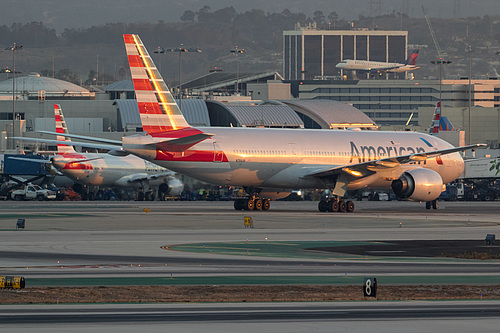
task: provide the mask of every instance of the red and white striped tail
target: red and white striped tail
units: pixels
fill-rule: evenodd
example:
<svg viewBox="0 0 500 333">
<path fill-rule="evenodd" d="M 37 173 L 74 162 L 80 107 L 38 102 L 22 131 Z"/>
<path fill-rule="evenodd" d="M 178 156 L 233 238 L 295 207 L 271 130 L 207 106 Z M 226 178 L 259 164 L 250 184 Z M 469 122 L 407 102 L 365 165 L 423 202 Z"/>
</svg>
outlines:
<svg viewBox="0 0 500 333">
<path fill-rule="evenodd" d="M 441 102 L 438 102 L 436 107 L 435 109 L 434 118 L 431 124 L 430 131 L 429 129 L 430 134 L 434 135 L 438 135 L 439 131 L 440 124 L 441 106 Z"/>
<path fill-rule="evenodd" d="M 124 34 L 124 40 L 137 100 L 141 118 L 143 130 L 150 134 L 177 130 L 190 127 L 181 112 L 155 65 L 138 35 L 128 34 Z"/>
<path fill-rule="evenodd" d="M 62 134 L 69 134 L 60 105 L 58 104 L 54 104 L 55 123 L 56 125 L 56 132 Z M 58 154 L 71 153 L 75 153 L 74 147 L 70 145 L 66 145 L 57 143 Z M 63 135 L 57 135 L 57 141 L 62 141 L 71 142 L 70 138 Z"/>
</svg>

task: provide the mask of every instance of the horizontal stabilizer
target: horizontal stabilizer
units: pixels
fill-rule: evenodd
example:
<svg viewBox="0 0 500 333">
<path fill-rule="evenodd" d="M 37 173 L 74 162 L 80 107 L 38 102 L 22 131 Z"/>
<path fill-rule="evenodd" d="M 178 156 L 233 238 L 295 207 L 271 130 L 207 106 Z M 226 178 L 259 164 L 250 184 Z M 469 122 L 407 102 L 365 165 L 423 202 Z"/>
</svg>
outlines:
<svg viewBox="0 0 500 333">
<path fill-rule="evenodd" d="M 186 150 L 196 144 L 213 136 L 212 134 L 205 133 L 198 131 L 193 134 L 177 138 L 174 138 L 156 143 L 156 147 L 158 150 L 176 152 L 181 152 Z"/>
<path fill-rule="evenodd" d="M 71 141 L 62 141 L 46 139 L 42 139 L 23 137 L 14 137 L 14 139 L 16 139 L 26 141 L 32 141 L 44 143 L 55 144 L 60 144 L 69 146 L 90 147 L 88 148 L 103 149 L 113 151 L 121 151 L 121 146 L 111 145 L 92 143 L 87 143 Z"/>
<path fill-rule="evenodd" d="M 122 142 L 120 141 L 102 138 L 98 138 L 94 137 L 77 135 L 73 134 L 68 134 L 66 133 L 62 136 L 68 137 L 86 140 L 96 142 L 112 144 L 116 145 L 121 146 Z M 48 131 L 37 131 L 37 132 L 46 134 L 61 135 L 60 133 Z"/>
<path fill-rule="evenodd" d="M 24 161 L 37 163 L 44 164 L 50 164 L 53 163 L 49 160 L 42 159 L 26 158 L 10 156 L 8 158 L 10 159 Z"/>
</svg>

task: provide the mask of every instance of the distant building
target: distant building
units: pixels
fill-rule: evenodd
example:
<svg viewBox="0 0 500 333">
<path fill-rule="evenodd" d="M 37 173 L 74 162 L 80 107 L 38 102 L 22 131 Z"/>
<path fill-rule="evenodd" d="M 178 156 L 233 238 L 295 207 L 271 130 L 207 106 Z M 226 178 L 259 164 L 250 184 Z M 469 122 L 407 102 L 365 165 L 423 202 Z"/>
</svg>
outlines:
<svg viewBox="0 0 500 333">
<path fill-rule="evenodd" d="M 407 57 L 408 31 L 383 31 L 363 29 L 359 30 L 317 30 L 300 28 L 283 32 L 283 73 L 286 80 L 324 79 L 337 77 L 341 77 L 345 74 L 334 65 L 345 59 L 365 60 L 387 62 L 404 62 Z"/>
</svg>

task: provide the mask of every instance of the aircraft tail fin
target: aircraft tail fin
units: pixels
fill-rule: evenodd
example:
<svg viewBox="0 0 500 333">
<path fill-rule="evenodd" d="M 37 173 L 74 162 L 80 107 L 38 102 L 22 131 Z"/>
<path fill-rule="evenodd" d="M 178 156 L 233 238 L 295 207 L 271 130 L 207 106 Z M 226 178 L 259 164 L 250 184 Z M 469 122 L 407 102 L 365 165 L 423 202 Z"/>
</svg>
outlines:
<svg viewBox="0 0 500 333">
<path fill-rule="evenodd" d="M 60 104 L 54 104 L 55 123 L 56 127 L 56 132 L 60 134 L 57 135 L 57 141 L 71 142 L 70 138 L 63 135 L 64 134 L 69 134 L 65 120 L 62 111 Z M 71 145 L 66 145 L 59 143 L 57 144 L 58 154 L 71 153 L 75 153 L 74 147 Z"/>
<path fill-rule="evenodd" d="M 434 135 L 438 135 L 440 122 L 441 112 L 441 102 L 438 102 L 435 109 L 434 116 L 429 129 L 429 134 Z"/>
<path fill-rule="evenodd" d="M 180 110 L 173 97 L 141 40 L 138 35 L 130 34 L 124 34 L 124 40 L 137 100 L 141 118 L 143 130 L 149 134 L 172 131 L 191 127 L 187 122 Z"/>
<path fill-rule="evenodd" d="M 408 58 L 405 62 L 405 65 L 408 65 L 415 66 L 416 64 L 417 59 L 419 51 L 418 49 L 414 50 L 413 50 L 411 54 L 410 54 Z"/>
<path fill-rule="evenodd" d="M 441 102 L 438 102 L 436 108 L 435 107 L 434 117 L 432 121 L 431 125 L 429 129 L 429 134 L 434 135 L 438 135 L 439 132 L 448 131 L 454 131 L 456 130 L 452 123 L 451 122 L 447 117 L 441 116 Z"/>
<path fill-rule="evenodd" d="M 456 130 L 451 122 L 447 117 L 443 116 L 440 119 L 439 131 L 441 132 L 446 131 L 454 131 Z"/>
</svg>

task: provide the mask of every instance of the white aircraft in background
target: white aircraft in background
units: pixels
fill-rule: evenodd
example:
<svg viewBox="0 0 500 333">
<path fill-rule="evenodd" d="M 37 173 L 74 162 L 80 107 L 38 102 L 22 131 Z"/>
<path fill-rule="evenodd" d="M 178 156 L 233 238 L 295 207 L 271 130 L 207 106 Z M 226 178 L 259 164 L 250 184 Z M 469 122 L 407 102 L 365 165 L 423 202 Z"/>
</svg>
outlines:
<svg viewBox="0 0 500 333">
<path fill-rule="evenodd" d="M 130 153 L 172 170 L 212 184 L 243 187 L 248 194 L 248 198 L 235 200 L 234 207 L 238 210 L 269 210 L 270 199 L 283 198 L 294 189 L 329 189 L 334 196 L 320 200 L 318 207 L 319 211 L 343 212 L 354 212 L 354 202 L 342 200 L 349 189 L 373 188 L 392 189 L 398 197 L 414 201 L 425 201 L 437 208 L 437 199 L 446 183 L 453 181 L 463 172 L 464 162 L 459 152 L 484 146 L 479 144 L 456 148 L 439 138 L 424 133 L 369 131 L 248 128 L 193 127 L 188 124 L 142 42 L 137 35 L 126 34 L 124 39 L 142 122 L 144 134 L 123 137 L 118 153 Z"/>
<path fill-rule="evenodd" d="M 361 72 L 369 72 L 372 74 L 380 72 L 388 72 L 399 73 L 414 70 L 421 67 L 416 66 L 416 62 L 419 50 L 414 50 L 409 56 L 407 60 L 403 63 L 393 63 L 372 61 L 362 60 L 353 60 L 349 59 L 343 60 L 336 65 L 336 68 L 347 70 L 351 70 Z"/>
<path fill-rule="evenodd" d="M 49 140 L 29 138 L 18 138 L 25 140 L 49 143 L 57 143 L 58 155 L 53 156 L 48 162 L 60 172 L 74 181 L 73 190 L 78 193 L 82 192 L 83 186 L 116 187 L 130 187 L 139 189 L 137 200 L 154 200 L 155 196 L 153 188 L 158 187 L 157 193 L 162 199 L 166 195 L 178 196 L 184 188 L 183 184 L 176 176 L 174 172 L 132 155 L 124 156 L 114 156 L 104 153 L 79 153 L 74 150 L 73 145 L 85 145 L 80 143 L 73 142 L 67 137 L 68 131 L 60 105 L 54 104 L 56 132 L 43 132 L 57 135 L 57 140 Z M 116 149 L 116 146 L 101 146 L 100 148 Z M 29 158 L 25 161 L 34 161 Z"/>
</svg>

